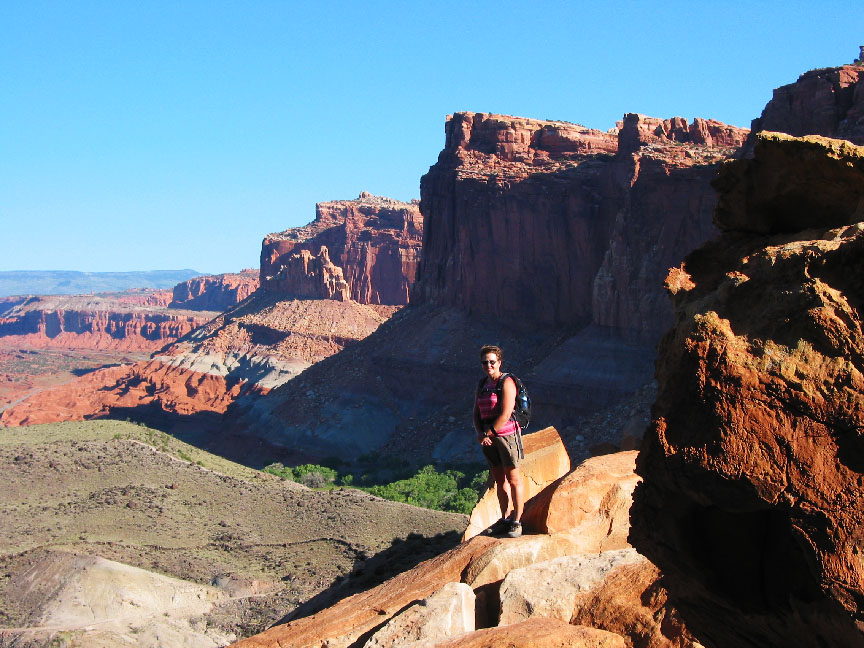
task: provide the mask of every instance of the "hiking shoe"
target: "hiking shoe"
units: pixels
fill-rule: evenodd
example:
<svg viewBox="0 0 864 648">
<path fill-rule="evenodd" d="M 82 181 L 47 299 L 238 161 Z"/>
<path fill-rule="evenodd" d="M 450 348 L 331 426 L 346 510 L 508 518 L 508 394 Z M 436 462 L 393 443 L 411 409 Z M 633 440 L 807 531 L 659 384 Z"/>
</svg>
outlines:
<svg viewBox="0 0 864 648">
<path fill-rule="evenodd" d="M 522 536 L 522 526 L 520 522 L 516 521 L 508 521 L 508 527 L 506 532 L 506 536 L 510 538 L 516 538 Z"/>
<path fill-rule="evenodd" d="M 489 527 L 482 532 L 484 536 L 485 535 L 494 536 L 503 533 L 508 530 L 510 525 L 510 521 L 504 518 L 501 518 L 494 523 Z"/>
</svg>

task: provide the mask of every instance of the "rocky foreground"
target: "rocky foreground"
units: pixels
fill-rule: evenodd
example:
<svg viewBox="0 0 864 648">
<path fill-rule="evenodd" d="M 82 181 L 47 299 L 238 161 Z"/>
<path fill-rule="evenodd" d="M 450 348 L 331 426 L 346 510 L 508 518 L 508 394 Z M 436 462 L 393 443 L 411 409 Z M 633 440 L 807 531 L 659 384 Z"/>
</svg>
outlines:
<svg viewBox="0 0 864 648">
<path fill-rule="evenodd" d="M 69 646 L 80 648 L 171 646 L 215 648 L 274 624 L 301 604 L 313 608 L 337 591 L 347 594 L 372 585 L 456 544 L 467 517 L 384 501 L 356 490 L 317 491 L 226 461 L 151 429 L 114 420 L 7 429 L 0 432 L 0 461 L 4 467 L 3 487 L 0 491 L 0 647 Z"/>
<path fill-rule="evenodd" d="M 664 570 L 685 618 L 713 645 L 763 646 L 788 645 L 854 646 L 864 643 L 864 563 L 859 559 L 864 543 L 864 337 L 861 318 L 864 301 L 864 149 L 843 141 L 812 136 L 800 138 L 764 132 L 755 137 L 754 158 L 726 164 L 716 184 L 722 191 L 715 217 L 724 235 L 690 255 L 667 279 L 677 309 L 677 325 L 661 343 L 657 368 L 659 391 L 638 469 L 644 479 L 633 510 L 633 543 Z"/>
<path fill-rule="evenodd" d="M 475 534 L 498 516 L 491 492 L 480 502 L 471 517 L 465 540 L 458 546 L 370 590 L 351 596 L 316 614 L 296 619 L 234 644 L 239 648 L 284 647 L 392 647 L 547 646 L 551 647 L 698 646 L 671 606 L 658 569 L 629 546 L 627 538 L 632 490 L 639 479 L 633 474 L 636 452 L 619 453 L 588 460 L 571 471 L 569 459 L 556 431 L 551 427 L 525 437 L 526 460 L 522 467 L 527 481 L 529 501 L 524 520 L 527 533 L 518 539 L 500 539 Z"/>
</svg>

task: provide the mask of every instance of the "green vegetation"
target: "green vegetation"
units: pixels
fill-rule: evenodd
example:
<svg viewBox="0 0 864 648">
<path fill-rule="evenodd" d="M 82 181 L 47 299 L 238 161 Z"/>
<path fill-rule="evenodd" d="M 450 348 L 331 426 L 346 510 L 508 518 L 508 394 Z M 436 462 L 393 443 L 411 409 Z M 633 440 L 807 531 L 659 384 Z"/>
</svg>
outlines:
<svg viewBox="0 0 864 648">
<path fill-rule="evenodd" d="M 362 469 L 359 476 L 349 473 L 340 476 L 336 469 L 325 465 L 307 464 L 291 467 L 278 463 L 268 465 L 263 471 L 281 478 L 298 482 L 312 488 L 333 488 L 339 486 L 356 488 L 382 498 L 436 510 L 469 514 L 485 489 L 488 478 L 488 470 L 479 470 L 477 466 L 468 466 L 461 469 L 446 468 L 439 472 L 433 465 L 427 465 L 414 472 L 406 462 L 392 459 L 385 460 L 377 454 L 363 456 L 354 467 Z M 326 462 L 340 466 L 346 465 L 336 459 L 332 459 Z"/>
</svg>

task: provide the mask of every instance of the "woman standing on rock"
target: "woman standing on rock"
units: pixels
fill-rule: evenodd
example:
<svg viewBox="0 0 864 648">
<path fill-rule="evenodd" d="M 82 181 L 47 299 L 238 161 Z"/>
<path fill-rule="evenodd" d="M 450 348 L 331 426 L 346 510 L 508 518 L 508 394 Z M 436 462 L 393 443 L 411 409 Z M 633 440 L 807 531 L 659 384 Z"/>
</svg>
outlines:
<svg viewBox="0 0 864 648">
<path fill-rule="evenodd" d="M 485 345 L 480 350 L 481 365 L 486 376 L 479 384 L 475 398 L 473 420 L 478 439 L 496 485 L 496 491 L 501 509 L 502 517 L 486 531 L 490 534 L 505 534 L 509 537 L 519 537 L 522 533 L 521 519 L 524 503 L 524 494 L 522 478 L 518 465 L 523 457 L 520 426 L 512 417 L 517 395 L 517 386 L 512 376 L 501 372 L 502 351 L 498 346 Z"/>
</svg>

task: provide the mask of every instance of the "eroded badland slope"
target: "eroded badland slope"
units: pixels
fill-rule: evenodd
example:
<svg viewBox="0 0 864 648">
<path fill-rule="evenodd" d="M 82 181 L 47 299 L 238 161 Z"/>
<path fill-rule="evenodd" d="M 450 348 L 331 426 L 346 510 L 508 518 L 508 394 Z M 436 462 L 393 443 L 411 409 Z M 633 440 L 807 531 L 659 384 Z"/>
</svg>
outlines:
<svg viewBox="0 0 864 648">
<path fill-rule="evenodd" d="M 0 461 L 5 468 L 0 502 L 0 633 L 0 646 L 46 645 L 53 638 L 77 646 L 221 645 L 272 624 L 353 570 L 358 586 L 367 586 L 451 546 L 465 527 L 465 517 L 380 500 L 355 490 L 316 491 L 230 462 L 187 445 L 157 431 L 125 422 L 96 421 L 4 429 L 0 435 Z M 364 575 L 358 561 L 370 565 Z"/>
</svg>

